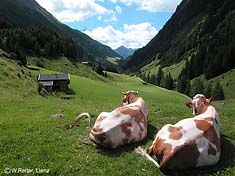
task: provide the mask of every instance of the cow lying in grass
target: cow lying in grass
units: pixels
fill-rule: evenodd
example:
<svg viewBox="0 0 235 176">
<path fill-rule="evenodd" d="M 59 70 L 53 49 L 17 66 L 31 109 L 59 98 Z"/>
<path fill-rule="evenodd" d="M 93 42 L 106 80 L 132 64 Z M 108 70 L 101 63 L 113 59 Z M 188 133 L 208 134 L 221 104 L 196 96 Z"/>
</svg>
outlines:
<svg viewBox="0 0 235 176">
<path fill-rule="evenodd" d="M 159 169 L 177 170 L 195 167 L 214 165 L 219 161 L 220 157 L 221 150 L 220 137 L 220 126 L 219 117 L 214 107 L 210 106 L 211 99 L 206 99 L 204 95 L 198 93 L 191 102 L 186 103 L 187 107 L 193 108 L 193 113 L 196 117 L 184 119 L 180 121 L 174 125 L 168 124 L 161 128 L 153 142 L 151 147 L 147 149 L 147 153 L 139 148 L 137 148 L 137 151 L 152 159 L 150 156 L 155 156 L 159 164 Z"/>
<path fill-rule="evenodd" d="M 89 136 L 92 141 L 99 145 L 110 148 L 116 148 L 119 146 L 143 140 L 147 134 L 147 109 L 144 100 L 140 97 L 137 96 L 138 92 L 133 91 L 129 91 L 124 93 L 123 102 L 124 105 L 115 109 L 111 112 L 104 112 L 100 113 L 93 127 L 90 132 Z"/>
</svg>

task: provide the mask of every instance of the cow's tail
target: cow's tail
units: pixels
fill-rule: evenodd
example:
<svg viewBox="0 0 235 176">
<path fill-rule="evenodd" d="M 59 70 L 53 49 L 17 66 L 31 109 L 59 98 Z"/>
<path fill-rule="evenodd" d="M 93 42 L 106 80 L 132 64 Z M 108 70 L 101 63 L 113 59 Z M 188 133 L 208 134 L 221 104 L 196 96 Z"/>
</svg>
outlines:
<svg viewBox="0 0 235 176">
<path fill-rule="evenodd" d="M 157 161 L 156 161 L 146 152 L 147 151 L 142 148 L 143 147 L 137 146 L 139 147 L 135 148 L 135 152 L 145 157 L 150 161 L 154 163 L 154 165 L 158 168 L 160 168 L 160 166 Z"/>
<path fill-rule="evenodd" d="M 90 129 L 91 127 L 91 115 L 90 114 L 86 112 L 87 113 L 82 113 L 75 117 L 75 119 L 73 123 L 69 125 L 69 129 L 70 128 L 76 127 L 82 118 L 87 118 L 88 119 L 89 127 Z"/>
</svg>

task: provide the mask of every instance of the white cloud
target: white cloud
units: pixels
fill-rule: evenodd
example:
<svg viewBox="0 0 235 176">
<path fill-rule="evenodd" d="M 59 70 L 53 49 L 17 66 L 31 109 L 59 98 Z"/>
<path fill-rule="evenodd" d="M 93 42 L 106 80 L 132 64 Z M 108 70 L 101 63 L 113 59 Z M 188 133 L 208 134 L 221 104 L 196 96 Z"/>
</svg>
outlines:
<svg viewBox="0 0 235 176">
<path fill-rule="evenodd" d="M 103 27 L 105 28 L 99 27 L 98 28 L 91 30 L 87 30 L 83 32 L 85 33 L 94 39 L 104 44 L 109 46 L 114 49 L 115 49 L 122 45 L 129 48 L 139 48 L 145 46 L 157 33 L 157 31 L 155 27 L 154 27 L 149 23 L 146 22 L 144 23 L 130 25 L 124 24 L 123 29 L 123 31 L 117 30 L 115 29 L 111 26 Z"/>
<path fill-rule="evenodd" d="M 111 11 L 102 6 L 98 4 L 93 0 L 76 0 L 78 1 L 72 0 L 36 0 L 37 2 L 47 10 L 53 14 L 56 18 L 63 22 L 68 22 L 79 21 L 83 20 L 88 17 L 98 15 L 110 14 L 112 12 Z"/>
<path fill-rule="evenodd" d="M 115 2 L 116 4 L 118 0 L 110 0 L 111 2 L 115 4 Z"/>
<path fill-rule="evenodd" d="M 51 13 L 59 20 L 63 22 L 68 22 L 81 21 L 87 18 L 92 16 L 109 15 L 113 16 L 113 11 L 97 3 L 100 2 L 104 2 L 104 0 L 36 0 L 38 3 Z M 111 3 L 115 4 L 119 2 L 123 3 L 123 4 L 128 6 L 133 5 L 137 5 L 138 9 L 138 10 L 142 10 L 152 12 L 158 12 L 162 11 L 173 12 L 178 4 L 182 1 L 180 0 L 109 0 Z M 115 9 L 117 13 L 121 13 L 122 9 L 118 4 L 115 8 Z M 113 18 L 113 21 L 117 21 L 117 19 Z"/>
<path fill-rule="evenodd" d="M 171 12 L 175 11 L 176 7 L 182 0 L 118 0 L 128 6 L 135 4 L 139 7 L 139 10 L 143 10 L 151 12 L 165 12 L 163 11 Z"/>
<path fill-rule="evenodd" d="M 122 13 L 122 8 L 119 6 L 117 6 L 115 7 L 117 12 L 120 13 Z"/>
</svg>

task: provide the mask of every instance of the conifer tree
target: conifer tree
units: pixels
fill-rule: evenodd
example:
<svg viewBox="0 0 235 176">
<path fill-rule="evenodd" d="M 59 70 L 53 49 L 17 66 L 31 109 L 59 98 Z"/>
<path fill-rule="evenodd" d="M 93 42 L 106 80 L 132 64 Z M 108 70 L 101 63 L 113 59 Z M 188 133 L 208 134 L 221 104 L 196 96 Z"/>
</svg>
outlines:
<svg viewBox="0 0 235 176">
<path fill-rule="evenodd" d="M 157 74 L 156 81 L 156 85 L 159 86 L 160 86 L 161 80 L 163 76 L 163 72 L 161 67 L 160 67 Z"/>
<path fill-rule="evenodd" d="M 162 87 L 166 87 L 164 88 L 171 90 L 173 89 L 173 78 L 172 78 L 170 73 L 168 74 L 164 77 L 162 79 L 161 84 L 165 85 Z"/>
<path fill-rule="evenodd" d="M 207 97 L 211 97 L 212 95 L 212 87 L 210 82 L 207 84 L 206 84 L 204 92 L 204 95 Z"/>
<path fill-rule="evenodd" d="M 36 40 L 34 47 L 35 54 L 38 56 L 40 56 L 40 46 L 38 42 Z"/>
<path fill-rule="evenodd" d="M 0 40 L 0 49 L 3 49 L 4 51 L 4 45 L 1 39 Z"/>
<path fill-rule="evenodd" d="M 204 88 L 203 81 L 200 79 L 199 78 L 196 86 L 196 89 L 195 90 L 199 93 L 203 93 L 204 92 Z"/>
<path fill-rule="evenodd" d="M 174 86 L 174 81 L 170 73 L 168 75 L 168 79 L 167 83 L 168 81 L 167 85 L 169 90 L 173 90 Z"/>
<path fill-rule="evenodd" d="M 185 66 L 182 70 L 178 78 L 178 81 L 177 90 L 182 93 L 185 93 L 186 88 L 188 80 L 189 80 L 190 76 L 190 64 L 188 60 L 186 60 Z"/>
<path fill-rule="evenodd" d="M 215 100 L 222 100 L 226 97 L 224 97 L 224 92 L 221 86 L 219 80 L 214 87 L 212 94 L 212 96 L 213 96 Z"/>
<path fill-rule="evenodd" d="M 156 79 L 154 74 L 152 74 L 149 79 L 149 83 L 154 84 L 155 84 L 155 79 Z"/>
<path fill-rule="evenodd" d="M 148 72 L 147 75 L 146 80 L 149 84 L 150 78 L 150 73 Z"/>
<path fill-rule="evenodd" d="M 145 73 L 142 73 L 142 75 L 141 79 L 146 82 L 147 81 L 146 78 L 147 80 L 146 75 Z"/>
<path fill-rule="evenodd" d="M 27 66 L 27 62 L 24 50 L 21 48 L 22 49 L 18 48 L 16 50 L 16 54 L 17 60 L 19 60 L 22 64 L 23 66 Z"/>
<path fill-rule="evenodd" d="M 103 76 L 104 75 L 103 71 L 105 70 L 99 65 L 97 65 L 95 69 L 96 73 Z"/>
<path fill-rule="evenodd" d="M 186 88 L 186 85 L 188 80 L 187 75 L 183 75 L 182 72 L 179 76 L 178 81 L 177 90 L 182 93 L 184 93 Z"/>
<path fill-rule="evenodd" d="M 196 79 L 194 82 L 193 86 L 191 87 L 194 87 L 194 91 L 193 89 L 192 92 L 193 95 L 198 94 L 203 94 L 204 92 L 204 88 L 203 81 L 200 80 L 202 79 Z"/>
<path fill-rule="evenodd" d="M 164 75 L 163 73 L 160 84 L 159 86 L 162 87 L 167 88 L 167 84 L 166 80 L 167 78 L 166 77 L 168 76 L 164 76 Z"/>
<path fill-rule="evenodd" d="M 190 80 L 187 80 L 186 88 L 184 94 L 189 95 L 187 96 L 191 96 L 191 87 Z"/>
</svg>

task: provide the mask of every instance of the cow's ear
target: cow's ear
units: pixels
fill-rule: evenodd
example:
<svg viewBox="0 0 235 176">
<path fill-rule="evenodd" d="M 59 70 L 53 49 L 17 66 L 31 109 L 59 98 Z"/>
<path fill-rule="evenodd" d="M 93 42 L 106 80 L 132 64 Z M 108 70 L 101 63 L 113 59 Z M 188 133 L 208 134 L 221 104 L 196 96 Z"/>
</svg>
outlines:
<svg viewBox="0 0 235 176">
<path fill-rule="evenodd" d="M 192 106 L 192 102 L 186 102 L 185 105 L 189 108 L 193 107 Z"/>
<path fill-rule="evenodd" d="M 213 100 L 213 97 L 209 97 L 211 98 L 206 99 L 206 101 L 209 105 Z"/>
</svg>

